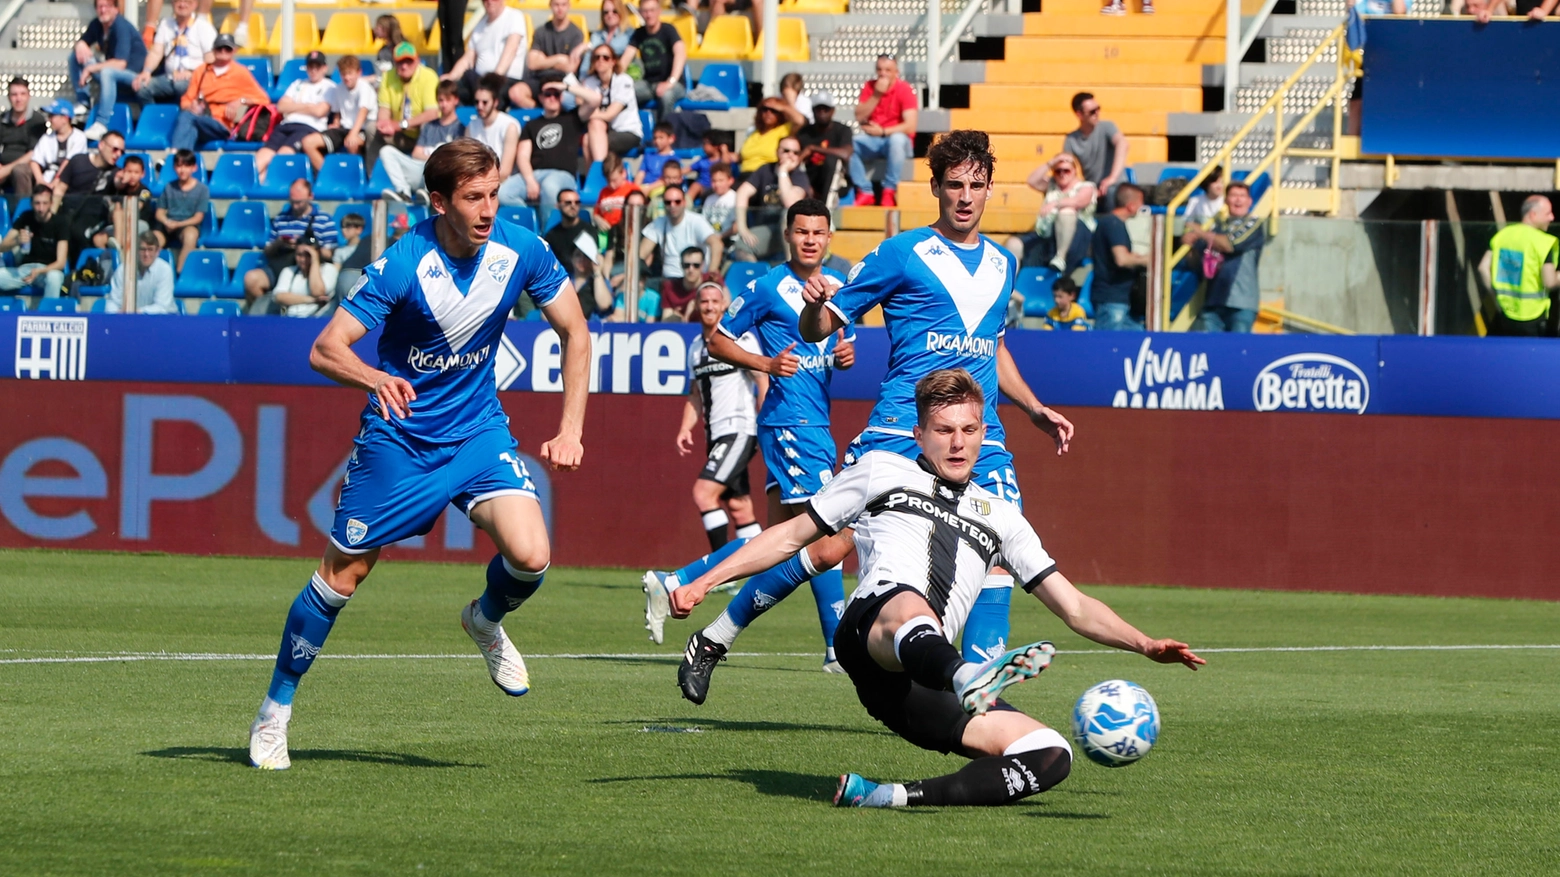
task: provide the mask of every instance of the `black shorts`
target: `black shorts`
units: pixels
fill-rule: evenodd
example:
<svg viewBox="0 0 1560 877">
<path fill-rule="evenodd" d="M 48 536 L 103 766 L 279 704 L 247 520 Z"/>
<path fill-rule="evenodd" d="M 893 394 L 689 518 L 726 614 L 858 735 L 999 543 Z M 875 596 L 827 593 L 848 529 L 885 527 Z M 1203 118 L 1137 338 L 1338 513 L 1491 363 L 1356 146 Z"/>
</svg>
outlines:
<svg viewBox="0 0 1560 877">
<path fill-rule="evenodd" d="M 608 145 L 609 151 L 621 157 L 641 145 L 643 138 L 630 132 L 620 131 L 608 131 Z"/>
<path fill-rule="evenodd" d="M 707 461 L 699 475 L 699 479 L 712 481 L 726 486 L 727 490 L 722 495 L 722 499 L 750 495 L 748 465 L 756 451 L 756 435 L 730 434 L 715 439 L 709 444 Z"/>
<path fill-rule="evenodd" d="M 296 150 L 301 142 L 310 135 L 321 133 L 311 126 L 303 123 L 284 123 L 277 126 L 263 144 L 264 148 L 275 150 L 289 147 Z"/>
<path fill-rule="evenodd" d="M 339 151 L 346 152 L 345 143 L 348 133 L 347 129 L 339 127 L 331 127 L 321 133 L 325 141 L 323 151 L 327 154 L 332 154 Z"/>
<path fill-rule="evenodd" d="M 953 692 L 933 690 L 913 681 L 908 673 L 885 670 L 872 659 L 867 648 L 868 635 L 882 605 L 902 591 L 915 591 L 908 586 L 902 585 L 879 596 L 853 600 L 847 605 L 834 639 L 836 657 L 855 685 L 858 698 L 869 714 L 905 740 L 922 748 L 947 754 L 967 755 L 962 743 L 963 732 L 971 717 L 963 708 L 958 697 Z M 1014 710 L 1006 702 L 999 699 L 993 710 Z"/>
</svg>

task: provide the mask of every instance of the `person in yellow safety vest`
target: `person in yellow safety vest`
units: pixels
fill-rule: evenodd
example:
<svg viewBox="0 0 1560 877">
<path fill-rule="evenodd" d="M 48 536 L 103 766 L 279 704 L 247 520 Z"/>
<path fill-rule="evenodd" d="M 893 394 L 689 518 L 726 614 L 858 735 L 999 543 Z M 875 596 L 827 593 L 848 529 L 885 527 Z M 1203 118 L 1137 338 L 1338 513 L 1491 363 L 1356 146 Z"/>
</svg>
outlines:
<svg viewBox="0 0 1560 877">
<path fill-rule="evenodd" d="M 1553 207 L 1547 197 L 1533 194 L 1522 203 L 1522 221 L 1508 225 L 1491 238 L 1490 249 L 1480 262 L 1479 271 L 1488 287 L 1493 290 L 1502 314 L 1491 328 L 1491 334 L 1534 337 L 1545 335 L 1551 309 L 1551 295 L 1560 288 L 1560 240 L 1546 231 L 1554 219 Z"/>
</svg>

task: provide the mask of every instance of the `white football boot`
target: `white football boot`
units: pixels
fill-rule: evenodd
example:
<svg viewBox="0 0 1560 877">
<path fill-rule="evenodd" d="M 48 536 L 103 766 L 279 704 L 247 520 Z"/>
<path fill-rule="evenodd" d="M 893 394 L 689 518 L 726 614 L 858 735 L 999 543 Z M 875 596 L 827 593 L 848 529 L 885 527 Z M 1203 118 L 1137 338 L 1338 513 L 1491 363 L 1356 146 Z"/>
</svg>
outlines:
<svg viewBox="0 0 1560 877">
<path fill-rule="evenodd" d="M 669 592 L 665 584 L 665 579 L 669 574 L 649 569 L 642 578 L 643 588 L 646 600 L 645 605 L 645 627 L 649 632 L 649 639 L 658 645 L 663 643 L 665 621 L 670 616 Z"/>
<path fill-rule="evenodd" d="M 477 645 L 487 664 L 490 675 L 495 684 L 508 695 L 516 697 L 526 694 L 529 689 L 528 673 L 523 658 L 508 638 L 500 624 L 493 624 L 493 634 L 489 636 L 482 633 L 475 621 L 475 616 L 480 612 L 478 600 L 473 600 L 461 613 L 461 623 L 463 628 Z"/>
<path fill-rule="evenodd" d="M 249 758 L 253 767 L 266 770 L 285 770 L 290 768 L 290 759 L 288 748 L 287 728 L 290 717 L 291 708 L 278 708 L 268 715 L 263 712 L 258 714 L 250 730 Z"/>
</svg>

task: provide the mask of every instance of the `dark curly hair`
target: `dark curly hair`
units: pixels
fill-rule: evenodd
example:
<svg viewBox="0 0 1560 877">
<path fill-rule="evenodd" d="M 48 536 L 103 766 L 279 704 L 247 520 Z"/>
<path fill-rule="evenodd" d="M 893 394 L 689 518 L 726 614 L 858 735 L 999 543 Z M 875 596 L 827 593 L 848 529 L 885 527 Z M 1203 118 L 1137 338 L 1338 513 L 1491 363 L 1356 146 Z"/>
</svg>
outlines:
<svg viewBox="0 0 1560 877">
<path fill-rule="evenodd" d="M 928 150 L 927 159 L 934 180 L 941 182 L 948 170 L 969 162 L 983 170 L 988 181 L 992 178 L 995 160 L 988 134 L 977 130 L 952 130 L 937 140 Z"/>
</svg>

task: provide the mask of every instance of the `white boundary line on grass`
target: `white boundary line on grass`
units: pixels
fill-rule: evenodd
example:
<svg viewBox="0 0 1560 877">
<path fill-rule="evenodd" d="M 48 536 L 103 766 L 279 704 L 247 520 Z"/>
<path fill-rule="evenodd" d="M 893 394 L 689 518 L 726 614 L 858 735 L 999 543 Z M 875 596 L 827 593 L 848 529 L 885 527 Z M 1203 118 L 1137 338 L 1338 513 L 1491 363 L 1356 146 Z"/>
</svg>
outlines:
<svg viewBox="0 0 1560 877">
<path fill-rule="evenodd" d="M 274 654 L 153 652 L 74 652 L 59 650 L 50 656 L 0 658 L 0 665 L 23 664 L 82 664 L 154 661 L 190 662 L 211 661 L 270 661 L 276 659 Z M 1560 650 L 1560 644 L 1465 644 L 1461 645 L 1337 645 L 1208 648 L 1195 650 L 1204 654 L 1233 653 L 1300 653 L 1377 651 L 1384 652 L 1433 652 L 1531 650 Z M 481 655 L 465 653 L 449 654 L 432 653 L 428 654 L 322 654 L 318 658 L 338 660 L 477 660 Z M 657 659 L 679 659 L 681 653 L 562 653 L 525 655 L 529 659 L 596 659 L 600 660 Z M 731 652 L 731 657 L 817 657 L 817 652 Z M 1059 650 L 1059 655 L 1124 655 L 1129 653 L 1113 649 Z M 48 650 L 3 649 L 5 653 L 43 652 Z"/>
</svg>

